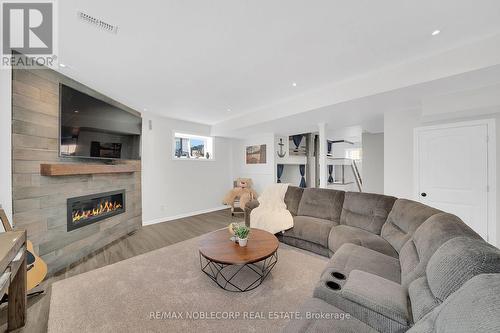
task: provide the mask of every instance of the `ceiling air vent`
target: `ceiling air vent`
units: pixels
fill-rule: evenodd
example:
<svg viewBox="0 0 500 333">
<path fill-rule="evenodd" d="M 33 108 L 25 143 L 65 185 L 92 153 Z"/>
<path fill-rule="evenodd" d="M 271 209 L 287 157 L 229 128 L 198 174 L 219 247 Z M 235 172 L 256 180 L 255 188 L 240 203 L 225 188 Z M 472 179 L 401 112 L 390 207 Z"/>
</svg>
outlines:
<svg viewBox="0 0 500 333">
<path fill-rule="evenodd" d="M 78 16 L 81 20 L 93 25 L 100 29 L 116 34 L 118 31 L 118 26 L 110 24 L 102 20 L 85 13 L 78 10 L 77 14 Z"/>
</svg>

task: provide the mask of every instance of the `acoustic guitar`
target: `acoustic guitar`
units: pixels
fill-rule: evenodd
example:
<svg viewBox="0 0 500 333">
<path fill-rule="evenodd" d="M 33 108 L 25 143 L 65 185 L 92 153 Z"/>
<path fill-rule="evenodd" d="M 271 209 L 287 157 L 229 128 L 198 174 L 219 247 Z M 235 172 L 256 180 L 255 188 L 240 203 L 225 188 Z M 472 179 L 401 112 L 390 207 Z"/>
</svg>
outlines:
<svg viewBox="0 0 500 333">
<path fill-rule="evenodd" d="M 45 278 L 47 274 L 47 265 L 40 257 L 35 254 L 31 241 L 27 240 L 27 291 L 31 290 L 40 284 Z M 0 219 L 6 232 L 13 230 L 7 218 L 5 211 L 0 207 Z M 40 292 L 36 292 L 36 294 Z"/>
</svg>

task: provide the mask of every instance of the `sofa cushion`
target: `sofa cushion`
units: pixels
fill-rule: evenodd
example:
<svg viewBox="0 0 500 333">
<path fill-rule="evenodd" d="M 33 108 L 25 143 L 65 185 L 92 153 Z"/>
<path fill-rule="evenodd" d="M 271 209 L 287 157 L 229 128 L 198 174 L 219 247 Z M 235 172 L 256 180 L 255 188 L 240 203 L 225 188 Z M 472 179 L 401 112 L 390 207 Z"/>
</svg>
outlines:
<svg viewBox="0 0 500 333">
<path fill-rule="evenodd" d="M 423 276 L 413 281 L 409 286 L 408 291 L 411 302 L 411 307 L 413 318 L 415 322 L 423 318 L 426 314 L 430 312 L 441 303 L 437 298 L 435 298 L 431 291 L 425 276 Z"/>
<path fill-rule="evenodd" d="M 500 250 L 488 244 L 481 239 L 477 238 L 461 237 L 455 237 L 444 244 L 436 251 L 427 264 L 426 276 L 420 277 L 409 284 L 409 295 L 411 303 L 413 316 L 415 321 L 419 320 L 435 308 L 450 295 L 461 287 L 466 281 L 479 274 L 486 273 L 495 273 L 500 272 Z M 440 237 L 438 233 L 435 237 Z"/>
<path fill-rule="evenodd" d="M 283 235 L 286 237 L 290 237 L 307 241 L 318 244 L 325 247 L 328 247 L 328 239 L 330 231 L 334 223 L 333 221 L 307 216 L 295 216 L 293 218 L 294 224 L 293 228 L 285 231 Z"/>
<path fill-rule="evenodd" d="M 439 248 L 430 259 L 426 271 L 427 277 L 430 289 L 435 297 L 442 301 L 446 299 L 451 294 L 457 290 L 467 281 L 476 275 L 490 273 L 500 273 L 500 250 L 482 240 L 474 239 L 466 237 L 457 237 L 448 241 Z"/>
<path fill-rule="evenodd" d="M 350 243 L 346 243 L 341 246 L 333 255 L 322 274 L 321 280 L 327 280 L 331 278 L 333 272 L 338 272 L 344 274 L 347 278 L 352 270 L 360 270 L 371 273 L 395 282 L 400 284 L 400 265 L 398 259 L 364 247 Z"/>
<path fill-rule="evenodd" d="M 378 333 L 374 329 L 353 317 L 349 314 L 333 306 L 318 298 L 309 298 L 303 303 L 297 311 L 300 315 L 298 319 L 292 319 L 282 332 L 291 333 L 318 333 L 322 332 L 341 333 Z"/>
<path fill-rule="evenodd" d="M 368 231 L 358 228 L 344 225 L 333 226 L 328 239 L 328 247 L 335 253 L 344 243 L 350 243 L 362 246 L 396 258 L 398 257 L 398 254 L 392 246 L 385 240 L 381 237 Z"/>
<path fill-rule="evenodd" d="M 413 280 L 425 275 L 425 269 L 430 258 L 439 247 L 451 238 L 463 236 L 480 239 L 480 236 L 476 233 L 456 216 L 448 213 L 438 213 L 427 219 L 414 233 L 410 239 L 405 244 L 400 251 L 401 277 L 401 281 L 403 285 L 408 286 Z"/>
<path fill-rule="evenodd" d="M 299 187 L 293 186 L 288 186 L 288 188 L 285 194 L 284 201 L 286 205 L 287 208 L 294 217 L 298 214 L 298 209 L 304 189 Z"/>
<path fill-rule="evenodd" d="M 318 254 L 327 257 L 331 257 L 333 253 L 326 247 L 322 245 L 305 240 L 297 238 L 292 237 L 288 237 L 280 233 L 276 235 L 279 240 L 284 243 L 298 248 Z"/>
<path fill-rule="evenodd" d="M 353 270 L 347 280 L 338 281 L 333 278 L 327 281 L 321 280 L 316 284 L 313 293 L 314 297 L 319 298 L 332 305 L 350 314 L 355 318 L 370 326 L 380 332 L 405 332 L 409 327 L 410 318 L 405 318 L 404 311 L 404 307 L 408 305 L 404 295 L 405 291 L 403 287 L 396 283 L 368 273 L 355 270 Z M 364 288 L 370 288 L 370 286 L 383 290 L 387 292 L 386 296 L 373 290 L 373 296 L 370 289 L 366 293 Z M 359 297 L 354 296 L 358 287 L 360 288 Z M 343 291 L 346 287 L 350 290 L 345 295 Z M 389 311 L 383 315 L 380 311 L 382 307 L 384 308 L 383 312 Z M 350 279 L 353 279 L 349 287 Z M 359 275 L 364 278 L 358 279 Z"/>
<path fill-rule="evenodd" d="M 411 325 L 411 316 L 408 310 L 408 297 L 407 290 L 397 283 L 369 273 L 358 270 L 353 270 L 350 275 L 341 291 L 343 297 L 360 305 L 370 310 L 380 314 L 405 326 Z"/>
<path fill-rule="evenodd" d="M 415 324 L 407 333 L 467 333 L 471 332 L 480 333 L 500 332 L 500 288 L 500 274 L 481 274 L 467 281 L 464 285 L 430 313 Z"/>
<path fill-rule="evenodd" d="M 388 196 L 377 194 L 357 192 L 346 192 L 340 220 L 340 224 L 356 227 L 369 231 L 376 234 L 380 235 L 381 229 L 386 220 L 388 215 L 391 210 L 396 199 L 395 197 Z"/>
<path fill-rule="evenodd" d="M 414 201 L 403 199 L 398 199 L 395 202 L 386 222 L 382 227 L 381 236 L 390 243 L 395 250 L 399 253 L 400 250 L 420 225 L 431 216 L 440 212 L 442 212 L 436 209 Z"/>
<path fill-rule="evenodd" d="M 333 221 L 338 225 L 340 222 L 340 218 L 345 192 L 327 189 L 307 188 L 303 192 L 299 205 L 297 215 L 314 217 Z"/>
</svg>

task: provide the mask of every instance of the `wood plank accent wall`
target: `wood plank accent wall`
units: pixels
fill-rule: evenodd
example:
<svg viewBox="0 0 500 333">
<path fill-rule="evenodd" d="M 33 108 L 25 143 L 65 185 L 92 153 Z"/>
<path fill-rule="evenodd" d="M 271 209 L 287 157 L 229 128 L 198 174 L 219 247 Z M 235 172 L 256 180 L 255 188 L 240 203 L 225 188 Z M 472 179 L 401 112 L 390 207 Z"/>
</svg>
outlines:
<svg viewBox="0 0 500 333">
<path fill-rule="evenodd" d="M 33 243 L 36 251 L 47 263 L 51 274 L 117 239 L 137 229 L 142 225 L 141 213 L 141 172 L 114 174 L 97 174 L 51 177 L 40 175 L 40 165 L 54 163 L 99 163 L 94 161 L 86 162 L 58 157 L 59 115 L 59 83 L 63 83 L 71 87 L 137 114 L 137 112 L 63 75 L 49 69 L 13 69 L 13 78 L 12 100 L 13 108 L 12 134 L 13 182 L 13 220 L 15 228 L 23 228 L 27 230 L 28 237 Z M 126 213 L 99 222 L 70 232 L 66 231 L 67 218 L 66 203 L 67 198 L 122 189 L 126 189 Z"/>
</svg>

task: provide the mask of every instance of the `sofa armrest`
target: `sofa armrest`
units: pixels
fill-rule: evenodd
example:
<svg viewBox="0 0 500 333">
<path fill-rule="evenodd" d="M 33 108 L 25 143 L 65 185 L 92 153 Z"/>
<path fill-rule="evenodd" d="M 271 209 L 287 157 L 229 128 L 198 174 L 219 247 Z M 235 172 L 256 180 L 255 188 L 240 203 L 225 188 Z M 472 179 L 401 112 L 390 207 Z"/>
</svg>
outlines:
<svg viewBox="0 0 500 333">
<path fill-rule="evenodd" d="M 245 215 L 245 225 L 249 227 L 250 225 L 250 214 L 253 209 L 259 206 L 259 204 L 260 204 L 258 200 L 254 199 L 246 204 L 244 209 Z"/>
<path fill-rule="evenodd" d="M 411 322 L 411 315 L 409 311 L 407 290 L 401 285 L 397 283 L 373 274 L 358 270 L 351 271 L 347 280 L 341 291 L 341 295 L 346 299 L 356 303 L 367 309 L 371 310 L 380 314 L 403 325 L 409 325 Z"/>
</svg>

